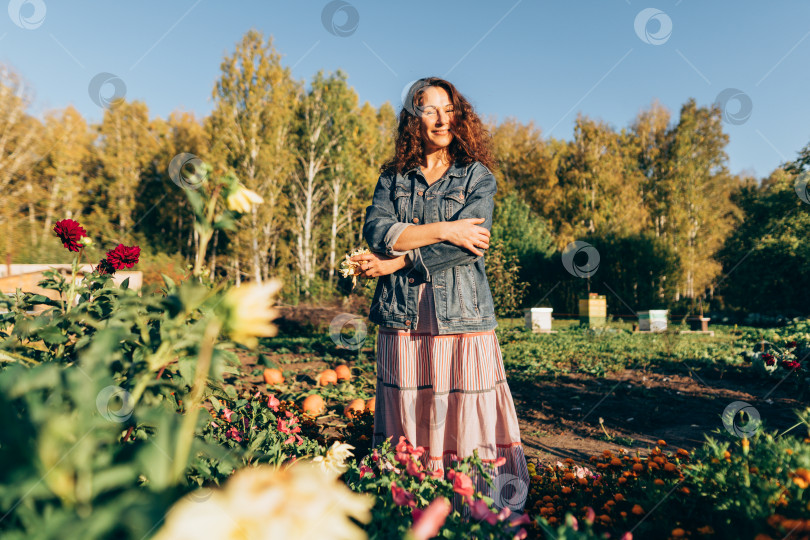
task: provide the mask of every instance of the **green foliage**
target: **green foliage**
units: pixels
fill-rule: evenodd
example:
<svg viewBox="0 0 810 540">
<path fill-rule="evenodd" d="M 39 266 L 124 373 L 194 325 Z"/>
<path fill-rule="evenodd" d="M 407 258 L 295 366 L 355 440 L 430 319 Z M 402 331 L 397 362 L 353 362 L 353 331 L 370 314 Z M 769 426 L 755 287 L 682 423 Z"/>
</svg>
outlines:
<svg viewBox="0 0 810 540">
<path fill-rule="evenodd" d="M 496 315 L 503 317 L 518 316 L 522 314 L 520 310 L 529 283 L 518 282 L 520 269 L 517 256 L 505 251 L 503 243 L 499 238 L 491 242 L 486 254 L 486 274 L 493 300 Z"/>
<path fill-rule="evenodd" d="M 688 334 L 665 333 L 657 334 L 634 334 L 625 329 L 611 332 L 599 332 L 586 328 L 573 326 L 552 334 L 533 334 L 522 328 L 511 330 L 496 329 L 501 348 L 505 366 L 510 372 L 510 379 L 532 381 L 539 376 L 552 377 L 565 373 L 577 372 L 603 376 L 609 372 L 618 372 L 626 368 L 638 368 L 645 369 L 656 366 L 685 371 L 684 361 L 693 366 L 718 366 L 724 369 L 737 369 L 743 365 L 742 352 L 748 348 L 748 343 L 737 342 L 733 336 L 719 335 L 715 338 L 698 339 Z"/>
<path fill-rule="evenodd" d="M 736 198 L 745 215 L 743 221 L 732 233 L 718 255 L 727 276 L 718 287 L 718 294 L 724 299 L 724 308 L 751 311 L 764 314 L 782 314 L 790 317 L 807 315 L 810 296 L 809 288 L 798 285 L 810 281 L 810 248 L 806 240 L 810 235 L 810 206 L 798 197 L 795 190 L 796 175 L 778 170 L 759 186 L 755 185 L 743 188 Z"/>
</svg>

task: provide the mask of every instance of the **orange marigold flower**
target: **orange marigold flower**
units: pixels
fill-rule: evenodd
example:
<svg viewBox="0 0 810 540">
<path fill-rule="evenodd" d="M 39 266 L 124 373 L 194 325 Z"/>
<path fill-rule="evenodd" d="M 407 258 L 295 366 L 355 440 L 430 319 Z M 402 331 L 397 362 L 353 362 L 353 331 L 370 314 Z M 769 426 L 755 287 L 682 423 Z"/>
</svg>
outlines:
<svg viewBox="0 0 810 540">
<path fill-rule="evenodd" d="M 787 454 L 792 455 L 793 451 L 792 449 L 788 448 L 786 448 L 785 451 Z"/>
<path fill-rule="evenodd" d="M 570 494 L 572 492 L 571 488 L 566 486 L 562 488 L 562 493 L 568 495 L 566 494 Z"/>
<path fill-rule="evenodd" d="M 652 470 L 657 470 L 660 468 L 658 464 L 655 462 L 648 462 L 648 468 Z"/>
<path fill-rule="evenodd" d="M 623 484 L 627 482 L 627 478 L 623 476 L 618 479 L 618 483 L 621 484 Z"/>
<path fill-rule="evenodd" d="M 640 515 L 644 513 L 643 509 L 640 505 L 636 504 L 632 507 L 631 512 L 636 515 Z"/>
<path fill-rule="evenodd" d="M 625 498 L 622 493 L 618 493 L 613 495 L 614 500 L 619 501 L 619 502 L 624 500 Z"/>
<path fill-rule="evenodd" d="M 711 457 L 711 463 L 715 463 L 713 464 L 719 463 L 719 460 L 718 459 L 713 457 L 712 459 Z"/>
<path fill-rule="evenodd" d="M 679 455 L 684 456 L 688 456 L 689 454 L 689 452 L 684 449 L 678 449 L 676 453 Z"/>
<path fill-rule="evenodd" d="M 637 463 L 632 466 L 633 470 L 637 472 L 641 472 L 643 469 L 644 468 L 642 464 L 638 463 Z"/>
<path fill-rule="evenodd" d="M 657 445 L 661 446 L 665 446 L 668 444 L 663 440 L 659 439 L 657 442 Z"/>
<path fill-rule="evenodd" d="M 583 478 L 578 478 L 577 480 L 580 485 L 587 485 L 588 483 L 588 482 L 587 478 L 581 477 Z"/>
<path fill-rule="evenodd" d="M 700 527 L 696 530 L 701 534 L 706 535 L 710 535 L 715 533 L 714 529 L 709 525 L 705 525 L 707 526 Z"/>
<path fill-rule="evenodd" d="M 620 515 L 622 518 L 626 518 L 627 516 L 627 512 L 623 511 L 622 512 L 621 510 Z"/>
<path fill-rule="evenodd" d="M 567 472 L 566 474 L 565 472 L 564 479 L 567 480 L 572 480 L 576 479 L 576 475 L 575 474 L 571 472 Z"/>
<path fill-rule="evenodd" d="M 668 472 L 671 472 L 676 470 L 676 466 L 674 464 L 670 463 L 666 463 L 664 466 L 664 470 Z"/>
<path fill-rule="evenodd" d="M 611 459 L 610 464 L 610 465 L 617 466 L 621 466 L 622 464 L 622 463 L 621 459 L 615 457 Z"/>
<path fill-rule="evenodd" d="M 652 458 L 652 461 L 656 462 L 654 463 L 662 464 L 666 462 L 666 461 L 663 457 L 659 456 L 655 456 L 657 457 Z"/>
<path fill-rule="evenodd" d="M 809 470 L 805 468 L 797 468 L 795 472 L 795 474 L 799 476 L 805 480 L 806 482 L 810 482 L 810 470 Z"/>
<path fill-rule="evenodd" d="M 605 523 L 610 523 L 611 521 L 611 517 L 605 514 L 603 514 L 598 517 L 599 520 L 604 522 Z"/>
<path fill-rule="evenodd" d="M 684 529 L 680 528 L 676 528 L 671 531 L 671 535 L 674 537 L 681 537 L 685 536 L 685 532 Z"/>
<path fill-rule="evenodd" d="M 682 487 L 680 491 L 685 494 L 689 494 L 690 492 L 689 488 L 684 486 L 685 487 Z"/>
<path fill-rule="evenodd" d="M 613 454 L 612 453 L 610 450 L 604 450 L 603 452 L 603 456 L 608 457 L 612 457 Z"/>
<path fill-rule="evenodd" d="M 730 453 L 728 450 L 725 450 L 723 455 L 725 459 L 730 459 L 731 454 Z"/>
<path fill-rule="evenodd" d="M 664 485 L 664 481 L 661 479 L 655 479 L 654 482 L 654 484 L 659 485 Z"/>
</svg>

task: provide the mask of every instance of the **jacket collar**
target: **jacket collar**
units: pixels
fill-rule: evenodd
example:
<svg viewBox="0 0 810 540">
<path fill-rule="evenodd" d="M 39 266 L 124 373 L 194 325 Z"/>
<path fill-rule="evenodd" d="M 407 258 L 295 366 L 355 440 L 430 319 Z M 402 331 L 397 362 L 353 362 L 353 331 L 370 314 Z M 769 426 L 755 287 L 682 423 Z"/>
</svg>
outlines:
<svg viewBox="0 0 810 540">
<path fill-rule="evenodd" d="M 462 177 L 467 175 L 467 171 L 471 164 L 461 164 L 457 159 L 450 167 L 445 175 L 451 176 Z M 408 176 L 413 172 L 417 172 L 422 175 L 420 167 L 418 165 L 406 171 L 402 176 Z"/>
</svg>

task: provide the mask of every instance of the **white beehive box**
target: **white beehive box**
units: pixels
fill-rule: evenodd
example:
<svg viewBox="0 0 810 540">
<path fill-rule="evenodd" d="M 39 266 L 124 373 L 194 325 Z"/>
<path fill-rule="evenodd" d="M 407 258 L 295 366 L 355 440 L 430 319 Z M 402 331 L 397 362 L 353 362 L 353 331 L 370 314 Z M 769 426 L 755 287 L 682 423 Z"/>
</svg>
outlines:
<svg viewBox="0 0 810 540">
<path fill-rule="evenodd" d="M 524 309 L 525 317 L 525 325 L 527 329 L 533 332 L 546 332 L 551 331 L 552 325 L 552 314 L 553 308 L 536 307 L 534 308 Z"/>
<path fill-rule="evenodd" d="M 638 312 L 639 318 L 639 331 L 661 332 L 667 330 L 667 314 L 668 310 L 648 310 Z"/>
</svg>

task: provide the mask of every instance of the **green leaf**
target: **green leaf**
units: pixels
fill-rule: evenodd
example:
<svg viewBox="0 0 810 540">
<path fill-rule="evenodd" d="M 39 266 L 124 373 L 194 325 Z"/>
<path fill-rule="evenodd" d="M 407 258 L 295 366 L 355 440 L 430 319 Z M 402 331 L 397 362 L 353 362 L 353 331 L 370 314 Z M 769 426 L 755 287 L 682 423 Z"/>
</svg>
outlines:
<svg viewBox="0 0 810 540">
<path fill-rule="evenodd" d="M 68 338 L 64 335 L 59 327 L 53 326 L 48 326 L 37 330 L 36 335 L 48 345 L 56 345 L 64 343 L 68 341 Z"/>
<path fill-rule="evenodd" d="M 120 289 L 124 290 L 128 289 L 129 285 L 130 278 L 128 277 L 125 279 L 124 279 L 120 286 Z"/>
<path fill-rule="evenodd" d="M 175 283 L 174 280 L 167 275 L 163 273 L 160 273 L 161 277 L 163 278 L 164 282 L 167 286 L 167 287 L 171 288 L 175 287 Z"/>
</svg>

